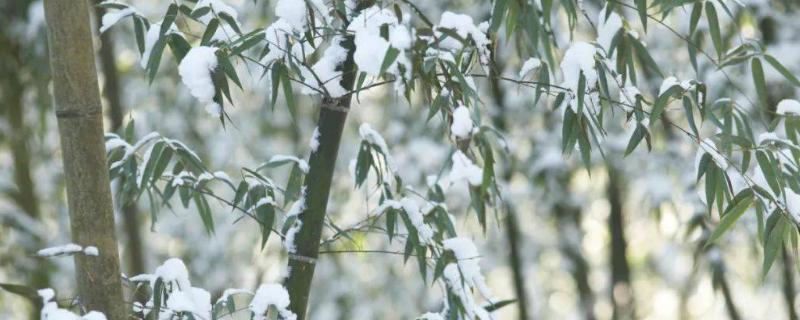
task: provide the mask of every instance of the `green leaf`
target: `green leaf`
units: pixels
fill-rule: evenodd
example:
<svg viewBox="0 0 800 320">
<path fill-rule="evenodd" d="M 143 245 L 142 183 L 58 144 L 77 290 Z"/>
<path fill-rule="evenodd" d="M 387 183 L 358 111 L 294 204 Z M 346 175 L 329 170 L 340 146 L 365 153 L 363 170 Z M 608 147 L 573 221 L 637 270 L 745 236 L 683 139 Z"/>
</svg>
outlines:
<svg viewBox="0 0 800 320">
<path fill-rule="evenodd" d="M 416 248 L 417 256 L 416 256 L 420 273 L 422 278 L 424 282 L 426 282 L 427 276 L 427 247 L 422 245 L 417 245 Z"/>
<path fill-rule="evenodd" d="M 579 150 L 581 154 L 581 159 L 583 164 L 587 171 L 587 172 L 591 173 L 591 145 L 588 139 L 588 135 L 587 130 L 585 126 L 580 126 L 577 135 Z"/>
<path fill-rule="evenodd" d="M 266 245 L 269 237 L 271 233 L 275 218 L 275 208 L 271 205 L 262 205 L 255 208 L 256 216 L 259 222 L 261 233 L 261 244 L 262 250 Z M 264 197 L 268 195 L 262 193 Z"/>
<path fill-rule="evenodd" d="M 360 187 L 366 179 L 370 168 L 372 165 L 372 161 L 371 149 L 369 145 L 366 141 L 362 141 L 360 149 L 357 158 L 355 174 L 356 176 L 356 187 Z"/>
<path fill-rule="evenodd" d="M 300 169 L 299 164 L 295 164 L 292 168 L 290 174 L 284 194 L 284 206 L 291 202 L 294 202 L 294 200 L 299 199 L 302 187 L 303 181 L 303 171 Z"/>
<path fill-rule="evenodd" d="M 492 12 L 491 20 L 490 24 L 489 33 L 496 33 L 503 21 L 505 15 L 507 11 L 508 4 L 508 0 L 495 0 Z"/>
<path fill-rule="evenodd" d="M 160 31 L 160 37 L 166 34 L 172 26 L 177 17 L 178 9 L 177 5 L 174 3 L 170 4 L 163 20 L 161 24 Z"/>
<path fill-rule="evenodd" d="M 153 291 L 153 306 L 150 313 L 148 315 L 148 319 L 155 319 L 155 317 L 160 315 L 163 297 L 164 285 L 163 279 L 159 276 L 156 280 L 154 285 L 152 289 Z"/>
<path fill-rule="evenodd" d="M 691 14 L 690 21 L 689 35 L 693 35 L 695 31 L 699 21 L 703 9 L 703 5 L 701 1 L 698 1 L 694 3 Z"/>
<path fill-rule="evenodd" d="M 644 137 L 647 131 L 647 130 L 642 124 L 637 124 L 637 127 L 634 132 L 630 140 L 629 141 L 624 154 L 626 156 L 630 154 L 638 145 Z"/>
<path fill-rule="evenodd" d="M 645 0 L 635 0 L 636 7 L 638 12 L 638 15 L 642 24 L 645 34 L 647 31 L 647 1 Z"/>
<path fill-rule="evenodd" d="M 158 159 L 160 158 L 165 146 L 165 142 L 159 141 L 152 145 L 149 151 L 149 158 L 148 158 L 143 171 L 141 181 L 141 185 L 139 186 L 142 190 L 146 188 L 150 181 L 153 173 L 158 163 Z"/>
<path fill-rule="evenodd" d="M 800 80 L 796 77 L 784 66 L 776 59 L 772 56 L 768 54 L 764 54 L 764 59 L 775 69 L 780 73 L 795 86 L 800 86 Z"/>
<path fill-rule="evenodd" d="M 137 47 L 141 55 L 145 49 L 145 35 L 144 37 L 146 27 L 145 23 L 141 17 L 134 15 L 133 19 L 134 23 L 134 29 Z"/>
<path fill-rule="evenodd" d="M 479 224 L 480 224 L 484 233 L 486 232 L 486 211 L 485 202 L 483 197 L 478 188 L 474 187 L 470 187 L 470 192 L 471 206 L 475 209 Z"/>
<path fill-rule="evenodd" d="M 202 221 L 209 235 L 214 233 L 214 224 L 213 219 L 210 208 L 205 197 L 201 193 L 197 192 L 194 197 L 195 204 L 197 208 Z"/>
<path fill-rule="evenodd" d="M 767 92 L 764 73 L 762 65 L 760 59 L 754 57 L 751 62 L 751 67 L 754 84 L 758 97 L 760 103 L 763 110 L 767 110 Z"/>
<path fill-rule="evenodd" d="M 586 79 L 582 71 L 579 74 L 578 90 L 577 95 L 577 113 L 580 114 L 582 113 L 584 103 L 584 99 L 586 83 Z"/>
<path fill-rule="evenodd" d="M 212 38 L 216 32 L 218 28 L 219 24 L 219 20 L 216 18 L 212 18 L 209 22 L 205 30 L 201 39 L 201 46 L 205 46 L 209 44 Z"/>
<path fill-rule="evenodd" d="M 778 253 L 782 246 L 785 233 L 789 230 L 789 225 L 785 218 L 777 211 L 772 213 L 772 215 L 777 215 L 776 221 L 774 227 L 767 230 L 765 235 L 767 238 L 764 247 L 764 259 L 762 267 L 762 277 L 766 277 Z"/>
<path fill-rule="evenodd" d="M 160 37 L 154 44 L 149 53 L 148 62 L 146 68 L 148 72 L 148 80 L 151 85 L 157 73 L 161 60 L 164 49 L 167 43 L 167 37 Z"/>
<path fill-rule="evenodd" d="M 721 35 L 720 28 L 719 24 L 716 10 L 712 1 L 705 1 L 705 7 L 706 15 L 710 33 L 718 58 L 721 57 L 724 50 Z"/>
<path fill-rule="evenodd" d="M 187 53 L 191 50 L 191 46 L 181 35 L 175 34 L 171 34 L 167 36 L 167 41 L 178 63 L 180 63 Z"/>
<path fill-rule="evenodd" d="M 289 77 L 288 69 L 284 68 L 280 74 L 281 86 L 282 84 L 285 99 L 287 104 L 288 109 L 292 117 L 293 121 L 296 121 L 296 107 L 290 78 Z"/>
<path fill-rule="evenodd" d="M 165 147 L 160 154 L 152 175 L 151 183 L 155 183 L 155 181 L 161 177 L 163 173 L 166 169 L 169 163 L 174 152 L 171 148 Z"/>
<path fill-rule="evenodd" d="M 234 29 L 235 33 L 242 34 L 238 24 L 235 19 L 231 16 L 224 12 L 217 12 L 218 16 Z"/>
<path fill-rule="evenodd" d="M 629 36 L 630 42 L 635 50 L 636 56 L 643 62 L 644 62 L 646 67 L 650 70 L 663 77 L 663 74 L 655 61 L 652 57 L 649 52 L 646 48 L 639 40 Z"/>
<path fill-rule="evenodd" d="M 391 207 L 387 209 L 386 216 L 386 226 L 387 234 L 389 238 L 389 239 L 390 244 L 392 240 L 395 233 L 397 214 L 398 214 L 398 210 L 392 207 Z"/>
<path fill-rule="evenodd" d="M 562 152 L 566 154 L 570 154 L 571 153 L 577 139 L 578 129 L 577 123 L 578 116 L 571 110 L 568 106 L 564 113 L 564 118 L 562 126 Z"/>
<path fill-rule="evenodd" d="M 228 57 L 219 57 L 219 63 L 227 77 L 233 81 L 240 89 L 242 89 L 242 85 L 238 76 L 235 69 L 231 63 Z"/>
<path fill-rule="evenodd" d="M 758 165 L 762 171 L 766 180 L 768 184 L 772 190 L 776 195 L 780 195 L 782 192 L 773 163 L 771 158 L 767 152 L 759 149 L 756 153 L 756 157 Z"/>
<path fill-rule="evenodd" d="M 390 46 L 387 50 L 381 65 L 380 72 L 380 74 L 383 74 L 391 65 L 397 58 L 400 52 L 399 50 L 395 48 Z"/>
<path fill-rule="evenodd" d="M 705 245 L 709 245 L 717 241 L 726 231 L 730 229 L 735 222 L 739 219 L 750 206 L 752 204 L 754 197 L 753 191 L 749 189 L 746 189 L 736 196 L 729 205 L 722 216 L 720 222 L 707 241 Z"/>
<path fill-rule="evenodd" d="M 650 123 L 651 125 L 657 122 L 664 110 L 666 106 L 675 94 L 682 92 L 683 88 L 679 85 L 673 85 L 662 94 L 658 97 L 653 106 L 650 116 Z"/>
<path fill-rule="evenodd" d="M 240 44 L 232 48 L 230 55 L 238 55 L 251 48 L 260 42 L 265 40 L 265 33 L 258 33 L 248 38 Z"/>
<path fill-rule="evenodd" d="M 503 300 L 496 302 L 492 303 L 485 307 L 484 308 L 486 311 L 491 312 L 495 311 L 503 307 L 517 302 L 517 299 L 506 299 L 508 300 Z"/>
</svg>

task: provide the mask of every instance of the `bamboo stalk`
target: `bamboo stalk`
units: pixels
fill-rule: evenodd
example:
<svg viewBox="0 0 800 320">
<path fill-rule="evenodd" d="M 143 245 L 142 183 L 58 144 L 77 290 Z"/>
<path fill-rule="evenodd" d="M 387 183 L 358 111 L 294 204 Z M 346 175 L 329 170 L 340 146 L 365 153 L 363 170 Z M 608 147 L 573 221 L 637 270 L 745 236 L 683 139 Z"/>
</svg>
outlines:
<svg viewBox="0 0 800 320">
<path fill-rule="evenodd" d="M 299 216 L 302 226 L 295 237 L 296 252 L 290 254 L 288 265 L 289 274 L 284 282 L 290 296 L 290 310 L 296 314 L 298 320 L 306 318 L 311 285 L 315 269 L 315 265 L 319 252 L 319 246 L 340 142 L 351 100 L 351 93 L 338 98 L 324 97 L 320 103 L 320 112 L 317 124 L 319 132 L 319 146 L 316 151 L 312 152 L 309 159 L 310 170 L 304 181 L 306 206 Z M 347 36 L 341 44 L 348 52 L 345 60 L 341 67 L 342 77 L 340 84 L 347 92 L 352 90 L 357 69 L 353 60 L 354 47 L 353 36 Z M 356 13 L 367 6 L 373 1 L 359 1 Z"/>
<path fill-rule="evenodd" d="M 84 246 L 96 246 L 99 250 L 99 256 L 76 255 L 75 259 L 79 298 L 85 309 L 103 312 L 109 320 L 123 320 L 126 314 L 123 300 L 113 210 L 104 144 L 102 111 L 98 87 L 90 22 L 90 7 L 87 0 L 46 0 L 44 4 L 47 26 L 54 99 L 63 159 L 72 238 L 74 243 Z"/>
</svg>

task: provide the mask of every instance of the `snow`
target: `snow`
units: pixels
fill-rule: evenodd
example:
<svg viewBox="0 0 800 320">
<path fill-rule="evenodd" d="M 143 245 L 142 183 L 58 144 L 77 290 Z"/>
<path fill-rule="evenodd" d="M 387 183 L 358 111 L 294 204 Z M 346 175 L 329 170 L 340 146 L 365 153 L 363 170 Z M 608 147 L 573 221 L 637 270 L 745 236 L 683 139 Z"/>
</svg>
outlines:
<svg viewBox="0 0 800 320">
<path fill-rule="evenodd" d="M 641 93 L 637 87 L 633 86 L 626 86 L 620 89 L 619 96 L 620 100 L 624 99 L 623 101 L 631 106 L 624 106 L 628 109 L 632 109 L 635 104 L 637 95 L 641 95 Z"/>
<path fill-rule="evenodd" d="M 383 151 L 388 151 L 387 145 L 383 137 L 378 132 L 373 129 L 369 123 L 362 123 L 359 127 L 359 132 L 361 139 L 362 139 L 377 147 Z"/>
<path fill-rule="evenodd" d="M 83 253 L 88 256 L 99 256 L 99 251 L 97 247 L 93 246 L 88 246 L 83 249 Z"/>
<path fill-rule="evenodd" d="M 462 105 L 456 108 L 453 112 L 453 121 L 450 128 L 453 135 L 458 139 L 465 139 L 469 138 L 474 126 L 470 114 L 469 109 Z"/>
<path fill-rule="evenodd" d="M 210 304 L 211 296 L 209 292 L 203 289 L 194 287 L 189 287 L 189 288 L 178 290 L 173 290 L 167 299 L 166 306 L 173 312 L 188 312 L 192 314 L 197 318 L 202 319 L 210 319 L 212 305 Z"/>
<path fill-rule="evenodd" d="M 575 96 L 578 90 L 580 79 L 580 73 L 583 73 L 585 80 L 586 90 L 595 86 L 598 80 L 598 76 L 595 67 L 595 61 L 596 47 L 585 42 L 575 42 L 569 47 L 565 53 L 560 66 L 564 79 L 561 86 L 569 89 Z M 574 111 L 577 111 L 577 103 L 571 102 Z"/>
<path fill-rule="evenodd" d="M 281 19 L 285 20 L 294 30 L 301 32 L 306 30 L 307 18 L 306 14 L 307 12 L 305 1 L 291 0 L 278 0 L 275 6 L 275 15 Z"/>
<path fill-rule="evenodd" d="M 302 58 L 302 52 L 311 52 L 312 48 L 308 46 L 299 45 L 287 46 L 287 37 L 291 39 L 292 27 L 286 20 L 279 19 L 265 29 L 265 38 L 269 52 L 261 59 L 260 63 L 264 65 L 268 65 L 277 60 L 285 57 L 291 52 L 292 56 Z"/>
<path fill-rule="evenodd" d="M 193 175 L 190 172 L 186 171 L 181 171 L 178 175 L 174 176 L 172 180 L 172 186 L 176 187 L 179 186 L 185 185 L 189 180 L 187 179 L 195 179 Z"/>
<path fill-rule="evenodd" d="M 146 68 L 149 61 L 152 49 L 155 44 L 161 37 L 160 31 L 161 27 L 161 22 L 151 24 L 145 35 L 144 51 L 142 53 L 140 64 L 141 68 Z M 180 34 L 173 24 L 167 31 L 165 35 L 176 34 Z"/>
<path fill-rule="evenodd" d="M 489 320 L 491 317 L 486 310 L 476 304 L 470 290 L 464 287 L 465 282 L 456 264 L 450 263 L 443 269 L 443 276 L 446 283 L 452 293 L 458 297 L 467 314 L 467 319 L 472 319 Z"/>
<path fill-rule="evenodd" d="M 762 145 L 766 142 L 773 141 L 782 141 L 784 140 L 780 138 L 773 132 L 765 132 L 760 134 L 757 138 L 757 141 L 758 145 Z"/>
<path fill-rule="evenodd" d="M 102 17 L 102 24 L 99 31 L 102 33 L 104 32 L 121 20 L 123 18 L 137 13 L 134 8 L 128 7 L 127 8 L 115 11 L 107 11 Z"/>
<path fill-rule="evenodd" d="M 312 66 L 312 70 L 316 75 L 316 79 L 312 74 L 304 75 L 305 81 L 310 87 L 318 88 L 323 85 L 330 97 L 340 97 L 346 94 L 347 90 L 340 84 L 342 72 L 338 68 L 345 60 L 347 56 L 347 50 L 340 45 L 345 39 L 340 36 L 336 36 L 331 40 L 331 44 L 324 52 L 319 61 Z M 307 87 L 303 87 L 303 93 L 308 94 L 318 93 Z M 321 83 L 316 83 L 318 78 Z"/>
<path fill-rule="evenodd" d="M 200 0 L 193 9 L 193 12 L 197 12 L 198 9 L 205 8 L 211 8 L 210 12 L 198 18 L 199 21 L 207 25 L 215 15 L 218 16 L 223 13 L 231 17 L 238 25 L 238 13 L 234 8 L 220 0 Z M 221 23 L 218 28 L 212 36 L 210 40 L 224 41 L 229 40 L 233 40 L 238 37 L 238 35 L 233 28 L 226 23 Z"/>
<path fill-rule="evenodd" d="M 780 115 L 791 115 L 791 114 L 800 116 L 800 104 L 797 100 L 789 99 L 782 99 L 778 104 L 776 109 L 776 113 Z"/>
<path fill-rule="evenodd" d="M 786 187 L 788 188 L 784 188 L 784 192 L 786 197 L 786 208 L 790 215 L 791 215 L 795 222 L 800 222 L 800 194 L 796 193 L 790 188 Z"/>
<path fill-rule="evenodd" d="M 130 278 L 130 281 L 139 282 L 145 281 L 150 283 L 151 288 L 154 288 L 157 279 L 161 279 L 167 292 L 167 297 L 166 301 L 162 301 L 165 307 L 156 318 L 161 319 L 170 319 L 178 312 L 185 312 L 192 313 L 195 318 L 204 319 L 210 319 L 212 310 L 210 293 L 203 289 L 191 286 L 188 271 L 182 260 L 175 258 L 170 258 L 157 268 L 153 274 L 142 274 Z M 150 299 L 146 304 L 151 307 L 154 303 L 152 295 Z"/>
<path fill-rule="evenodd" d="M 453 153 L 451 159 L 453 163 L 449 177 L 451 183 L 453 183 L 464 180 L 468 182 L 472 186 L 477 186 L 481 185 L 483 177 L 483 170 L 472 162 L 464 153 L 458 150 Z"/>
<path fill-rule="evenodd" d="M 232 7 L 221 0 L 199 0 L 192 11 L 195 11 L 199 9 L 208 7 L 213 10 L 217 14 L 224 13 L 228 15 L 236 20 L 238 18 L 238 14 L 236 10 Z M 203 21 L 206 23 L 209 21 Z"/>
<path fill-rule="evenodd" d="M 215 93 L 215 88 L 212 79 L 212 74 L 218 63 L 216 54 L 217 48 L 204 46 L 200 46 L 191 49 L 186 55 L 178 67 L 179 74 L 183 83 L 189 88 L 191 95 L 198 99 L 202 103 L 206 104 L 206 111 L 213 116 L 219 116 L 221 112 L 221 106 L 213 100 Z"/>
<path fill-rule="evenodd" d="M 458 267 L 465 280 L 471 287 L 476 288 L 486 297 L 491 297 L 491 294 L 480 271 L 479 260 L 480 262 L 480 256 L 476 247 L 470 239 L 463 237 L 454 237 L 443 241 L 444 248 L 453 252 L 457 260 Z"/>
<path fill-rule="evenodd" d="M 288 309 L 290 302 L 288 291 L 284 287 L 279 284 L 264 284 L 258 288 L 250 304 L 250 309 L 254 315 L 254 320 L 266 320 L 266 313 L 270 306 L 274 306 L 282 318 L 286 320 L 296 320 L 297 316 Z"/>
<path fill-rule="evenodd" d="M 219 304 L 219 303 L 223 303 L 223 304 L 227 302 L 228 297 L 239 294 L 248 294 L 253 295 L 253 292 L 249 290 L 245 289 L 226 289 L 221 296 L 217 301 L 216 303 Z"/>
<path fill-rule="evenodd" d="M 319 127 L 315 127 L 311 139 L 309 143 L 309 147 L 310 147 L 312 153 L 317 151 L 320 145 L 320 134 Z"/>
<path fill-rule="evenodd" d="M 65 255 L 70 255 L 84 251 L 82 246 L 76 244 L 70 243 L 65 245 L 51 247 L 39 250 L 36 255 L 42 257 L 51 257 Z"/>
<path fill-rule="evenodd" d="M 411 32 L 406 26 L 402 25 L 398 25 L 389 29 L 389 41 L 392 47 L 396 48 L 401 50 L 410 49 L 413 41 Z"/>
<path fill-rule="evenodd" d="M 306 190 L 304 186 L 301 192 L 301 196 L 292 206 L 286 214 L 286 220 L 292 217 L 296 218 L 293 223 L 291 227 L 287 230 L 284 236 L 284 247 L 288 253 L 295 253 L 297 248 L 294 243 L 296 235 L 301 229 L 303 224 L 299 217 L 299 216 L 306 208 Z"/>
<path fill-rule="evenodd" d="M 599 14 L 597 29 L 598 36 L 597 38 L 597 42 L 606 52 L 610 52 L 611 43 L 617 33 L 623 26 L 621 18 L 618 14 L 613 12 L 606 18 L 607 7 L 601 10 Z"/>
<path fill-rule="evenodd" d="M 161 278 L 163 282 L 176 284 L 181 289 L 187 289 L 191 287 L 188 274 L 188 271 L 183 261 L 177 258 L 172 258 L 165 261 L 161 266 L 157 267 L 154 274 L 157 278 Z"/>
<path fill-rule="evenodd" d="M 679 82 L 676 77 L 671 76 L 664 79 L 659 89 L 659 96 L 661 95 L 672 87 L 676 85 L 682 87 L 684 91 L 691 89 L 694 84 L 692 80 L 686 80 Z"/>
<path fill-rule="evenodd" d="M 90 311 L 82 317 L 66 309 L 59 308 L 57 302 L 54 301 L 55 295 L 54 289 L 48 288 L 37 290 L 38 295 L 42 298 L 43 305 L 39 315 L 42 320 L 105 320 L 107 319 L 104 314 L 96 311 Z"/>
<path fill-rule="evenodd" d="M 519 78 L 523 78 L 533 71 L 537 69 L 541 66 L 541 60 L 537 58 L 533 57 L 525 61 L 519 72 Z"/>
<path fill-rule="evenodd" d="M 106 152 L 109 152 L 115 149 L 120 148 L 124 148 L 126 151 L 133 147 L 128 143 L 115 134 L 111 133 L 112 134 L 106 134 L 106 138 L 105 145 Z"/>
<path fill-rule="evenodd" d="M 97 311 L 90 311 L 81 318 L 84 320 L 107 320 L 106 316 L 104 314 Z"/>
<path fill-rule="evenodd" d="M 394 161 L 389 152 L 388 147 L 384 139 L 380 133 L 373 129 L 369 123 L 362 123 L 359 127 L 359 134 L 362 140 L 366 141 L 373 146 L 378 148 L 385 156 L 386 164 L 390 172 L 397 172 L 396 167 Z"/>
<path fill-rule="evenodd" d="M 410 35 L 408 29 L 400 23 L 394 13 L 387 9 L 382 9 L 376 5 L 361 11 L 359 15 L 353 19 L 347 30 L 355 34 L 354 41 L 355 49 L 353 58 L 359 70 L 373 76 L 380 76 L 384 59 L 387 51 L 392 46 L 401 51 L 397 58 L 385 71 L 394 74 L 398 73 L 398 64 L 411 65 L 402 50 L 410 46 Z M 391 42 L 381 37 L 381 25 L 387 25 Z M 406 68 L 408 72 L 411 68 Z"/>
<path fill-rule="evenodd" d="M 288 161 L 295 162 L 303 173 L 307 174 L 310 168 L 309 165 L 306 161 L 295 156 L 285 155 L 274 155 L 268 160 L 267 164 L 271 164 L 280 162 L 284 162 Z"/>
<path fill-rule="evenodd" d="M 452 29 L 461 37 L 465 39 L 470 38 L 474 41 L 478 49 L 481 63 L 486 64 L 489 60 L 489 50 L 490 42 L 485 33 L 485 31 L 475 25 L 472 18 L 468 15 L 458 14 L 448 11 L 442 13 L 439 24 L 436 29 L 445 28 Z M 450 36 L 440 41 L 439 47 L 453 51 L 457 51 L 462 49 L 464 44 Z M 437 38 L 441 38 L 445 35 L 437 30 L 435 34 Z"/>
<path fill-rule="evenodd" d="M 431 243 L 433 235 L 433 231 L 431 227 L 425 224 L 423 214 L 419 206 L 412 198 L 405 197 L 400 200 L 400 205 L 406 213 L 409 219 L 416 229 L 420 241 L 425 244 Z"/>
<path fill-rule="evenodd" d="M 444 319 L 441 314 L 428 312 L 415 319 L 418 320 L 444 320 Z"/>
<path fill-rule="evenodd" d="M 696 159 L 695 167 L 698 168 L 700 160 L 702 159 L 702 154 L 706 153 L 710 154 L 713 160 L 718 167 L 724 170 L 728 168 L 728 162 L 724 156 L 717 151 L 716 145 L 710 138 L 706 138 L 700 142 L 700 147 L 697 152 Z"/>
</svg>

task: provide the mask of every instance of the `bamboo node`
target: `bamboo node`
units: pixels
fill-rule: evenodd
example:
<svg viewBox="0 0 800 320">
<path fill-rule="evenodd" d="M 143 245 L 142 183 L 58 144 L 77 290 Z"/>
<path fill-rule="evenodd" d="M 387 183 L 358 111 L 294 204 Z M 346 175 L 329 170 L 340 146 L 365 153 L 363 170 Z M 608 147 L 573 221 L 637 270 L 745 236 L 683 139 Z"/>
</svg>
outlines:
<svg viewBox="0 0 800 320">
<path fill-rule="evenodd" d="M 292 260 L 302 262 L 309 264 L 315 264 L 316 262 L 316 258 L 310 257 L 294 254 L 290 254 L 288 259 Z"/>
</svg>

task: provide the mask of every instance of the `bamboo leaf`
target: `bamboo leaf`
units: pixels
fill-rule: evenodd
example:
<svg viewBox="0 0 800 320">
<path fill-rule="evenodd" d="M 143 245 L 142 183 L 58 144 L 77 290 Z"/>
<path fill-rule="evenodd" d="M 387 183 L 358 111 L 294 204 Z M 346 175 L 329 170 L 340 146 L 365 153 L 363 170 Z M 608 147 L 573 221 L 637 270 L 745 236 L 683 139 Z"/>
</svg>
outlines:
<svg viewBox="0 0 800 320">
<path fill-rule="evenodd" d="M 800 86 L 800 80 L 794 75 L 782 64 L 776 59 L 772 55 L 766 54 L 764 58 L 770 65 L 780 73 L 795 86 Z"/>
<path fill-rule="evenodd" d="M 721 56 L 724 50 L 721 36 L 720 27 L 716 10 L 712 1 L 705 1 L 705 8 L 707 20 L 709 27 L 709 31 L 718 57 L 722 57 Z"/>
<path fill-rule="evenodd" d="M 690 24 L 689 35 L 693 35 L 695 31 L 699 21 L 703 9 L 703 5 L 701 1 L 698 1 L 694 3 L 691 14 L 690 20 Z"/>
<path fill-rule="evenodd" d="M 400 52 L 399 50 L 395 48 L 390 46 L 387 50 L 381 65 L 380 72 L 380 74 L 383 74 L 394 62 L 397 58 Z"/>
<path fill-rule="evenodd" d="M 209 44 L 212 38 L 216 32 L 218 28 L 219 24 L 219 20 L 216 18 L 212 18 L 207 25 L 206 30 L 205 30 L 201 39 L 201 46 L 205 46 Z"/>
<path fill-rule="evenodd" d="M 753 190 L 748 189 L 743 191 L 732 200 L 732 202 L 725 211 L 720 220 L 720 222 L 709 238 L 706 243 L 707 246 L 715 242 L 726 232 L 730 229 L 733 225 L 744 213 L 751 205 L 754 197 Z"/>
<path fill-rule="evenodd" d="M 760 59 L 754 57 L 751 62 L 751 67 L 754 84 L 758 97 L 759 102 L 764 110 L 767 110 L 767 92 L 764 73 L 762 65 Z"/>
<path fill-rule="evenodd" d="M 650 116 L 651 121 L 650 122 L 651 125 L 657 122 L 664 110 L 666 106 L 675 94 L 682 92 L 683 88 L 679 85 L 673 85 L 662 94 L 658 97 L 653 106 Z"/>
<path fill-rule="evenodd" d="M 635 4 L 638 12 L 638 15 L 642 24 L 645 34 L 647 31 L 647 1 L 645 0 L 635 0 Z"/>
</svg>

